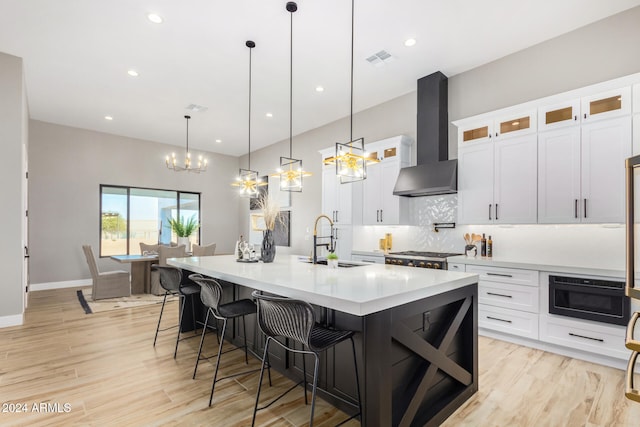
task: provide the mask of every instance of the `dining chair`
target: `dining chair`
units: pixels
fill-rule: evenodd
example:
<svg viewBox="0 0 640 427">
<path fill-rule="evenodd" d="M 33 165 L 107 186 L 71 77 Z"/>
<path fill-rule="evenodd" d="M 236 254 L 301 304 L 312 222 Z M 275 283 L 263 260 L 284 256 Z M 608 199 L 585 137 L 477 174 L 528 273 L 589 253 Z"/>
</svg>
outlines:
<svg viewBox="0 0 640 427">
<path fill-rule="evenodd" d="M 158 250 L 160 245 L 158 244 L 148 244 L 141 242 L 139 243 L 140 249 L 140 254 L 143 255 L 146 253 L 158 253 Z"/>
<path fill-rule="evenodd" d="M 216 246 L 216 242 L 208 245 L 201 246 L 197 244 L 193 243 L 195 244 L 192 244 L 192 255 L 195 256 L 211 256 L 215 255 Z"/>
<path fill-rule="evenodd" d="M 92 300 L 131 296 L 131 288 L 129 272 L 122 270 L 103 272 L 99 272 L 95 258 L 92 249 L 90 245 L 83 245 L 82 247 L 92 278 Z"/>
<path fill-rule="evenodd" d="M 263 360 L 253 413 L 252 426 L 255 425 L 257 411 L 265 409 L 303 382 L 304 386 L 305 405 L 307 402 L 307 380 L 305 358 L 305 354 L 314 355 L 315 361 L 312 389 L 311 411 L 309 425 L 313 426 L 314 414 L 320 358 L 320 353 L 346 340 L 350 340 L 353 354 L 357 394 L 357 406 L 358 412 L 338 425 L 342 425 L 347 421 L 362 414 L 360 389 L 356 353 L 353 339 L 354 331 L 338 330 L 327 328 L 316 323 L 313 307 L 307 302 L 289 298 L 263 295 L 260 291 L 254 291 L 251 296 L 257 301 L 257 309 L 258 325 L 267 338 L 264 350 Z M 268 359 L 269 346 L 272 342 L 278 344 L 287 351 L 302 354 L 303 368 L 303 379 L 291 388 L 273 399 L 269 403 L 258 408 L 265 363 Z M 294 347 L 295 343 L 302 345 L 302 350 Z M 284 338 L 284 343 L 277 339 Z"/>
</svg>

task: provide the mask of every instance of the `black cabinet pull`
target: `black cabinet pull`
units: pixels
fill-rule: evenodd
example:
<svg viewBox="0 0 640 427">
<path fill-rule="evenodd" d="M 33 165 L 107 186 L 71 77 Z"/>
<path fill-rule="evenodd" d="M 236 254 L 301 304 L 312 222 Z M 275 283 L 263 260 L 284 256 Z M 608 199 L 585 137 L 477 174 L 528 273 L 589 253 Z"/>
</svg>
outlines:
<svg viewBox="0 0 640 427">
<path fill-rule="evenodd" d="M 604 342 L 604 340 L 603 339 L 590 337 L 577 334 L 576 334 L 569 332 L 568 334 L 573 337 L 576 337 L 591 340 L 600 342 Z"/>
<path fill-rule="evenodd" d="M 383 222 L 383 211 L 381 208 L 380 213 L 380 222 Z"/>
<path fill-rule="evenodd" d="M 496 132 L 495 136 L 497 137 L 500 135 Z"/>
<path fill-rule="evenodd" d="M 507 320 L 493 317 L 489 316 L 486 316 L 487 319 L 489 319 L 503 322 L 512 324 L 512 322 L 511 320 Z"/>
<path fill-rule="evenodd" d="M 381 221 L 379 219 L 379 212 L 381 211 L 377 210 L 376 211 L 376 222 L 377 222 Z"/>
<path fill-rule="evenodd" d="M 578 115 L 574 116 L 574 121 L 577 121 L 577 116 Z"/>
<path fill-rule="evenodd" d="M 489 220 L 492 220 L 491 214 L 492 204 L 489 204 Z"/>
<path fill-rule="evenodd" d="M 495 218 L 496 220 L 500 219 L 498 217 L 498 205 L 496 202 L 495 211 Z"/>
<path fill-rule="evenodd" d="M 587 218 L 587 200 L 585 197 L 584 202 L 584 218 Z"/>
<path fill-rule="evenodd" d="M 574 217 L 577 218 L 578 218 L 578 204 L 579 200 L 577 199 L 575 199 L 574 208 Z"/>
<path fill-rule="evenodd" d="M 501 294 L 489 292 L 487 292 L 487 295 L 497 296 L 507 298 L 514 298 L 511 295 Z"/>
<path fill-rule="evenodd" d="M 588 118 L 587 117 L 587 115 L 585 112 L 584 114 L 584 119 Z"/>
<path fill-rule="evenodd" d="M 338 214 L 339 216 L 339 212 L 340 211 L 336 210 L 336 213 L 335 218 L 336 216 L 335 222 L 339 222 L 339 218 Z"/>
<path fill-rule="evenodd" d="M 495 273 L 488 272 L 486 273 L 488 276 L 492 276 L 507 277 L 511 278 L 514 277 L 510 274 Z"/>
</svg>

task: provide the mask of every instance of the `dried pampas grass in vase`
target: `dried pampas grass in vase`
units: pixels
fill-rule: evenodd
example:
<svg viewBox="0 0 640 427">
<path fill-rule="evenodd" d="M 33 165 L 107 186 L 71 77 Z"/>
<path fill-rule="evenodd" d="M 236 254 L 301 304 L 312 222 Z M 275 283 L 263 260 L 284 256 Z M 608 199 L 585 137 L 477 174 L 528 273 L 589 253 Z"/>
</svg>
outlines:
<svg viewBox="0 0 640 427">
<path fill-rule="evenodd" d="M 278 202 L 267 194 L 265 194 L 260 196 L 257 203 L 257 207 L 261 210 L 264 218 L 266 230 L 263 233 L 263 239 L 261 249 L 261 258 L 263 262 L 268 263 L 273 262 L 274 256 L 275 258 L 276 247 L 273 234 L 277 221 L 283 221 L 280 215 L 280 208 Z"/>
</svg>

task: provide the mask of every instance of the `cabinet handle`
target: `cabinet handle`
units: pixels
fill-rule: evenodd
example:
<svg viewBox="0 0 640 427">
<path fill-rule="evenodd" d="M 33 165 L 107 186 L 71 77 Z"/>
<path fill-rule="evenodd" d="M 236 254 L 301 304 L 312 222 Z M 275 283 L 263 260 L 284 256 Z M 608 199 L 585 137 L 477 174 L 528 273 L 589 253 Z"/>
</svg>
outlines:
<svg viewBox="0 0 640 427">
<path fill-rule="evenodd" d="M 375 263 L 377 262 L 373 260 L 369 260 L 363 259 L 362 262 L 371 263 Z"/>
<path fill-rule="evenodd" d="M 588 118 L 587 117 L 587 115 L 585 112 L 584 114 L 584 119 Z"/>
<path fill-rule="evenodd" d="M 492 138 L 492 134 L 490 132 L 488 136 L 490 138 Z"/>
<path fill-rule="evenodd" d="M 574 116 L 574 121 L 577 121 L 577 115 Z"/>
<path fill-rule="evenodd" d="M 600 342 L 604 342 L 604 340 L 603 339 L 590 337 L 577 334 L 576 334 L 569 332 L 568 334 L 573 337 L 576 337 L 591 340 Z"/>
<path fill-rule="evenodd" d="M 511 295 L 501 294 L 489 292 L 487 292 L 487 295 L 497 296 L 507 298 L 514 298 Z"/>
<path fill-rule="evenodd" d="M 575 199 L 574 206 L 574 217 L 577 218 L 578 218 L 578 204 L 579 200 L 577 199 Z"/>
<path fill-rule="evenodd" d="M 496 202 L 495 209 L 495 218 L 496 220 L 500 219 L 498 217 L 498 205 Z"/>
<path fill-rule="evenodd" d="M 488 272 L 485 274 L 489 276 L 493 276 L 506 277 L 510 278 L 514 277 L 510 274 L 495 273 Z"/>
<path fill-rule="evenodd" d="M 500 135 L 496 132 L 495 135 L 497 137 Z"/>
<path fill-rule="evenodd" d="M 383 222 L 383 211 L 381 208 L 380 213 L 380 222 Z"/>
<path fill-rule="evenodd" d="M 339 212 L 340 211 L 336 210 L 335 219 L 336 217 L 335 222 L 339 222 Z"/>
<path fill-rule="evenodd" d="M 492 204 L 489 204 L 489 220 L 492 220 L 491 214 Z"/>
<path fill-rule="evenodd" d="M 584 202 L 584 218 L 587 218 L 587 200 L 585 197 Z"/>
<path fill-rule="evenodd" d="M 379 222 L 379 210 L 376 210 L 376 222 Z"/>
<path fill-rule="evenodd" d="M 503 322 L 508 323 L 512 323 L 512 321 L 489 316 L 486 316 L 487 319 L 489 319 Z"/>
</svg>

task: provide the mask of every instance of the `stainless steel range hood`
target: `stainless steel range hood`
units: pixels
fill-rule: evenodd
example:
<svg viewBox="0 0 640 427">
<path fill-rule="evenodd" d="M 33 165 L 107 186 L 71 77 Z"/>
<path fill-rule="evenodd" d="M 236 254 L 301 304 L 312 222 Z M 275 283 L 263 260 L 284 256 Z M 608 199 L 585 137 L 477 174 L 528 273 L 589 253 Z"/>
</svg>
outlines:
<svg viewBox="0 0 640 427">
<path fill-rule="evenodd" d="M 448 92 L 447 77 L 439 71 L 418 80 L 417 99 L 417 166 L 401 169 L 394 190 L 393 195 L 413 197 L 446 194 L 452 194 L 457 192 L 457 159 L 448 160 Z"/>
</svg>

